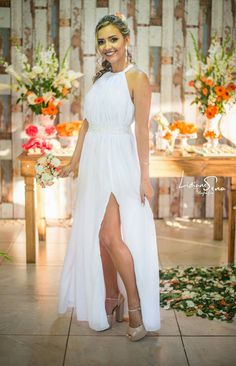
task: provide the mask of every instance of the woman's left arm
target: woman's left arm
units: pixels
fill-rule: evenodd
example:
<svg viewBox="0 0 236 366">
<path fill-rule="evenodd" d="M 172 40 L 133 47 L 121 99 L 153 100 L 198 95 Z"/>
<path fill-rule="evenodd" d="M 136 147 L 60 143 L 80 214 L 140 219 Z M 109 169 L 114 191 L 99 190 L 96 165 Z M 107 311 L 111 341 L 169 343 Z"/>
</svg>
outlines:
<svg viewBox="0 0 236 366">
<path fill-rule="evenodd" d="M 134 84 L 133 89 L 134 96 L 135 114 L 135 134 L 137 143 L 137 147 L 140 165 L 141 176 L 140 189 L 141 202 L 144 204 L 145 202 L 145 195 L 150 203 L 153 196 L 153 189 L 149 177 L 149 128 L 148 124 L 151 101 L 151 89 L 150 85 L 149 80 L 146 74 L 142 72 L 138 72 L 135 76 Z"/>
</svg>

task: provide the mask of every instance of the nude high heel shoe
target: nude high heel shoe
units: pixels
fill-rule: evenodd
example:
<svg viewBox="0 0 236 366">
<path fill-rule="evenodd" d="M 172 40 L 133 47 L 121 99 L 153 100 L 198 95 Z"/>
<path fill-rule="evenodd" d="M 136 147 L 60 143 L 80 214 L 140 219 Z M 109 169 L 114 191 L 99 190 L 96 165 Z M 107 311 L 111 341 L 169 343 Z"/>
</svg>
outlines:
<svg viewBox="0 0 236 366">
<path fill-rule="evenodd" d="M 147 333 L 147 332 L 143 324 L 142 324 L 139 326 L 134 328 L 129 326 L 127 331 L 127 335 L 131 341 L 137 341 L 143 338 Z M 135 309 L 128 309 L 129 312 L 141 311 L 141 308 L 139 307 Z"/>
<path fill-rule="evenodd" d="M 112 326 L 113 314 L 114 312 L 116 316 L 116 320 L 117 322 L 121 322 L 123 321 L 124 311 L 124 297 L 120 292 L 117 299 L 111 298 L 106 298 L 106 300 L 115 300 L 117 301 L 117 305 L 112 309 L 112 313 L 111 314 L 107 314 L 107 319 L 109 324 L 109 328 L 106 329 L 110 329 Z"/>
</svg>

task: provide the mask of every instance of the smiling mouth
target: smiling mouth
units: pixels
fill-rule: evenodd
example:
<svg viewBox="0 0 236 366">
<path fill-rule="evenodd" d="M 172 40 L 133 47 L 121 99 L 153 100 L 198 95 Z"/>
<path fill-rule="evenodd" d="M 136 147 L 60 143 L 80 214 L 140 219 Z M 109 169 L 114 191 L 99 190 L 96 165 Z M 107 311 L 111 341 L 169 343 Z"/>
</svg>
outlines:
<svg viewBox="0 0 236 366">
<path fill-rule="evenodd" d="M 115 54 L 117 52 L 115 51 L 108 51 L 110 52 L 105 52 L 105 55 L 109 57 Z"/>
</svg>

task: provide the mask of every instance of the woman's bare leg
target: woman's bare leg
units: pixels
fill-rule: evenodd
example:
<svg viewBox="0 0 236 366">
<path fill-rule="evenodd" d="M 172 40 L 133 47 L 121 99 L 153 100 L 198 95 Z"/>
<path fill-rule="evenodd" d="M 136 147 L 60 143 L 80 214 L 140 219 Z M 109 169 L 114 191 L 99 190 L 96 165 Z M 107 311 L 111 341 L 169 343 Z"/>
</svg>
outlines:
<svg viewBox="0 0 236 366">
<path fill-rule="evenodd" d="M 120 228 L 120 219 L 119 206 L 114 195 L 111 194 L 101 226 L 99 236 L 100 242 L 100 246 L 104 246 L 112 259 L 115 269 L 119 272 L 126 289 L 128 300 L 128 306 L 130 309 L 135 308 L 140 305 L 140 301 L 136 283 L 136 281 L 133 260 L 132 256 L 127 246 L 122 240 Z M 136 327 L 141 324 L 140 313 L 138 312 L 129 313 L 131 327 Z M 105 279 L 105 284 L 111 285 L 111 284 L 114 279 L 114 268 L 113 270 L 113 274 L 110 279 L 106 278 L 110 276 L 108 267 L 106 268 L 104 273 Z M 105 258 L 104 265 L 107 263 Z M 117 288 L 113 291 L 116 292 Z M 102 253 L 104 255 L 103 250 Z"/>
<path fill-rule="evenodd" d="M 100 242 L 100 250 L 102 262 L 104 277 L 106 292 L 106 298 L 118 299 L 119 290 L 117 280 L 117 271 L 114 265 L 111 257 L 104 245 L 103 246 Z M 107 300 L 105 306 L 106 304 L 106 308 L 107 314 L 111 314 L 113 308 L 116 306 L 117 302 L 115 301 Z"/>
</svg>

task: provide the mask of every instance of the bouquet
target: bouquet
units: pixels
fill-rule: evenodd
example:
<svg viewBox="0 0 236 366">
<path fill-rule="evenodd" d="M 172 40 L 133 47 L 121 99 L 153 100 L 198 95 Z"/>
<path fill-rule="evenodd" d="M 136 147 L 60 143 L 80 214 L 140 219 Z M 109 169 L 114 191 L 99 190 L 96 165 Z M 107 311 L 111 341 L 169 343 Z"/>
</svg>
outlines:
<svg viewBox="0 0 236 366">
<path fill-rule="evenodd" d="M 38 159 L 36 165 L 35 164 L 36 177 L 36 181 L 41 187 L 45 188 L 46 186 L 50 186 L 54 183 L 54 179 L 58 177 L 61 169 L 60 166 L 60 160 L 54 156 L 52 156 L 54 155 L 50 153 Z"/>
<path fill-rule="evenodd" d="M 41 114 L 48 115 L 52 118 L 58 114 L 62 99 L 67 98 L 73 88 L 78 88 L 79 84 L 77 79 L 83 75 L 79 72 L 77 72 L 68 69 L 67 65 L 68 49 L 60 66 L 54 48 L 53 44 L 46 50 L 39 44 L 36 49 L 34 56 L 33 66 L 31 66 L 26 56 L 18 50 L 18 55 L 21 67 L 21 71 L 19 74 L 14 68 L 14 67 L 6 62 L 2 61 L 1 62 L 5 68 L 5 71 L 9 74 L 16 80 L 17 84 L 11 87 L 20 94 L 17 103 L 22 102 L 27 102 L 31 110 L 37 115 Z"/>
<path fill-rule="evenodd" d="M 205 114 L 208 119 L 214 118 L 216 114 L 223 114 L 225 111 L 225 104 L 236 103 L 236 87 L 235 83 L 236 61 L 235 47 L 229 36 L 227 36 L 221 45 L 220 41 L 214 36 L 206 57 L 198 47 L 197 42 L 192 34 L 191 35 L 197 60 L 197 65 L 195 69 L 193 69 L 191 55 L 189 55 L 189 60 L 191 68 L 191 73 L 194 72 L 194 78 L 189 81 L 189 86 L 194 88 L 196 96 L 191 104 L 197 104 L 202 114 Z"/>
</svg>

